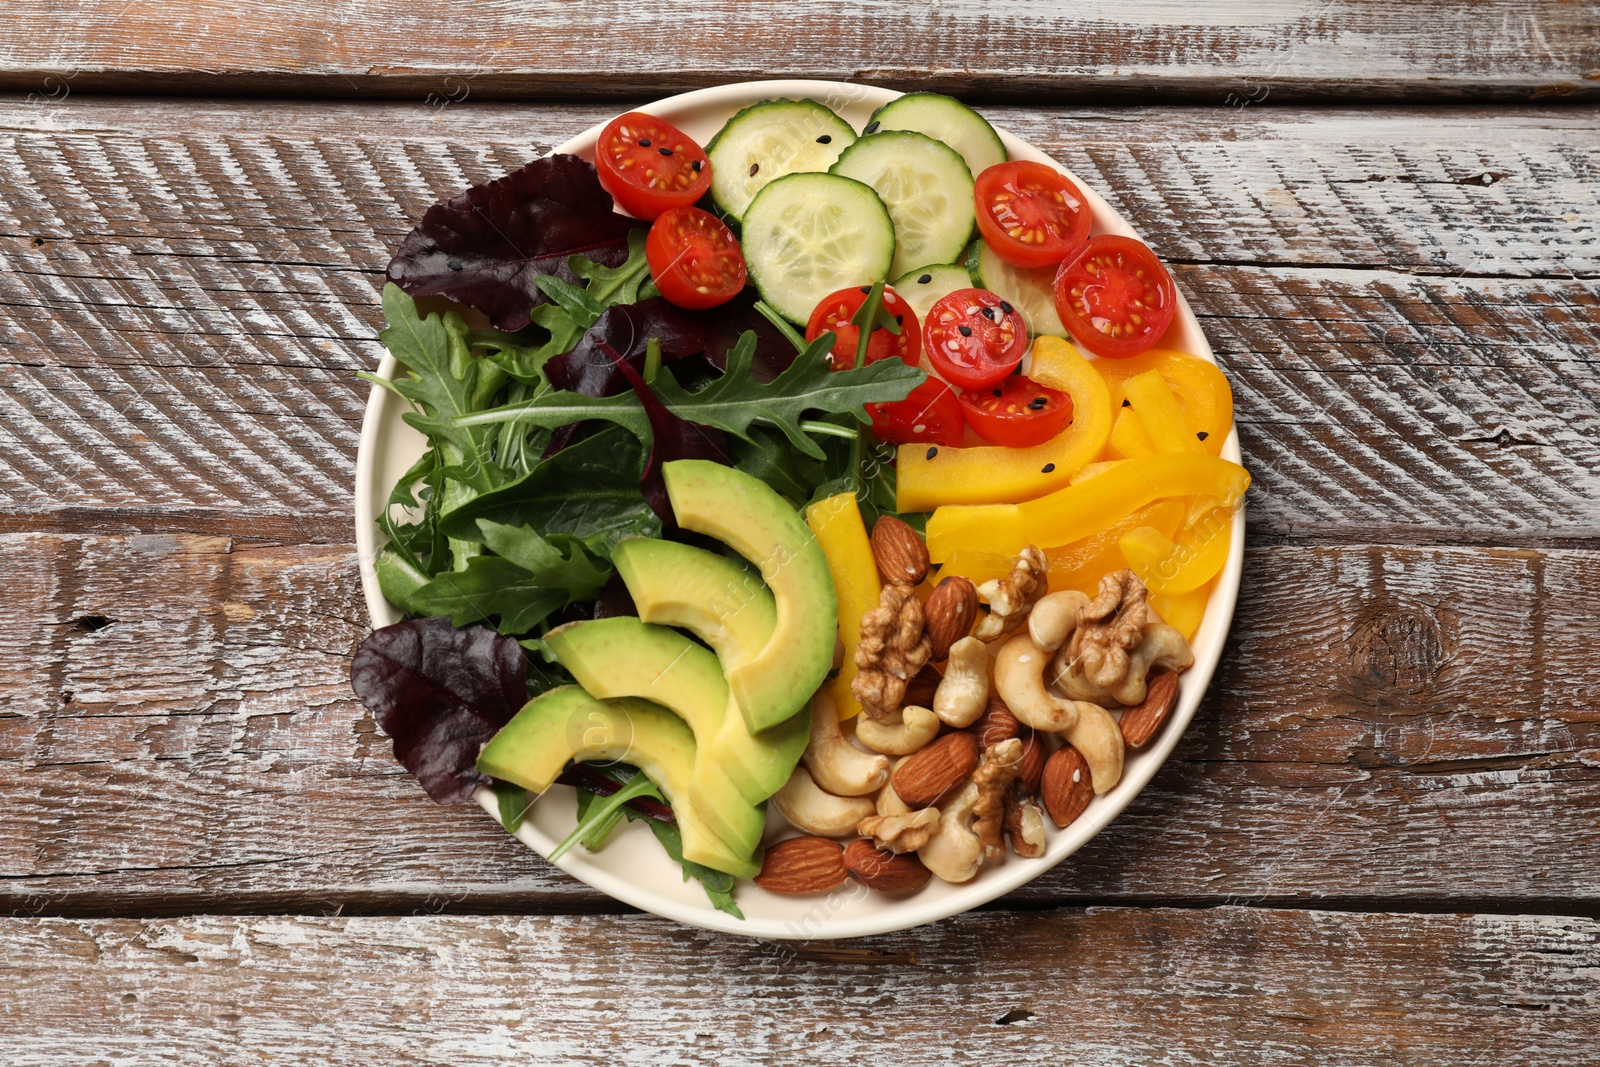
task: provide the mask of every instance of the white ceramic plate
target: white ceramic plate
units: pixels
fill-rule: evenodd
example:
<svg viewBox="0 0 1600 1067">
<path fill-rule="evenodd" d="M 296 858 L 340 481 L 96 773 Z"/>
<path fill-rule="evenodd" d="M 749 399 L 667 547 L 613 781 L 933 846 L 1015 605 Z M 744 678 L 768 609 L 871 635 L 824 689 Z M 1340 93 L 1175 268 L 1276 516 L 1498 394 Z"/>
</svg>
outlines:
<svg viewBox="0 0 1600 1067">
<path fill-rule="evenodd" d="M 974 881 L 958 886 L 934 879 L 920 892 L 904 899 L 878 895 L 852 882 L 829 894 L 801 897 L 771 894 L 749 883 L 739 883 L 735 897 L 746 918 L 742 921 L 712 908 L 698 882 L 685 882 L 644 825 L 625 824 L 599 853 L 570 850 L 556 866 L 606 894 L 649 912 L 709 930 L 777 939 L 832 939 L 892 932 L 961 913 L 1013 890 L 1065 860 L 1114 819 L 1155 774 L 1191 721 L 1220 657 L 1234 611 L 1242 567 L 1245 520 L 1242 506 L 1234 515 L 1230 553 L 1193 643 L 1195 664 L 1183 679 L 1180 703 L 1154 744 L 1129 753 L 1121 781 L 1065 830 L 1052 830 L 1045 856 L 1034 860 L 1010 855 L 1002 864 L 986 866 Z M 402 422 L 402 403 L 388 391 L 374 386 L 364 418 L 356 472 L 356 532 L 365 602 L 374 628 L 400 621 L 402 615 L 382 597 L 372 565 L 379 543 L 375 520 L 394 483 L 424 451 L 425 439 Z M 704 144 L 737 109 L 774 97 L 818 99 L 860 130 L 873 110 L 902 94 L 871 86 L 829 81 L 779 80 L 721 86 L 666 98 L 643 109 L 673 123 Z M 575 825 L 575 799 L 570 787 L 555 786 L 533 809 L 517 836 L 529 847 L 545 856 Z M 1089 185 L 1043 153 L 1001 130 L 1000 135 L 1012 158 L 1042 161 L 1068 173 L 1084 192 L 1094 211 L 1094 233 L 1137 234 Z M 1196 320 L 1180 292 L 1177 316 L 1162 344 L 1216 362 Z M 601 125 L 594 126 L 555 149 L 591 159 Z M 1237 431 L 1232 431 L 1222 450 L 1223 458 L 1240 461 Z M 493 794 L 481 789 L 478 800 L 493 818 L 496 810 Z M 378 373 L 392 379 L 398 365 L 386 354 Z M 780 817 L 769 816 L 769 836 L 783 832 Z"/>
</svg>

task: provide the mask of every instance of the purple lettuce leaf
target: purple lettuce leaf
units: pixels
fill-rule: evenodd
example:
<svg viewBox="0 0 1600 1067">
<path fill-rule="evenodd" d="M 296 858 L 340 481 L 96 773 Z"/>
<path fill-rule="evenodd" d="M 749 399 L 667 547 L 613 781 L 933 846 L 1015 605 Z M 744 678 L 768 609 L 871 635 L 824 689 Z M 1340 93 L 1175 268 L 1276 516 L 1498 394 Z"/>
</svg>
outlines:
<svg viewBox="0 0 1600 1067">
<path fill-rule="evenodd" d="M 526 657 L 518 642 L 477 624 L 457 630 L 448 618 L 428 617 L 395 624 L 373 631 L 357 648 L 351 671 L 352 688 L 383 731 L 392 738 L 396 759 L 416 777 L 430 797 L 440 804 L 469 803 L 477 786 L 491 781 L 475 769 L 480 749 L 526 702 Z"/>
<path fill-rule="evenodd" d="M 725 435 L 719 430 L 690 422 L 671 412 L 645 381 L 641 372 L 614 350 L 602 348 L 634 391 L 645 411 L 652 430 L 651 450 L 640 484 L 642 494 L 653 511 L 661 518 L 665 532 L 670 534 L 678 530 L 661 471 L 666 462 L 681 459 L 705 459 L 731 466 L 733 462 Z"/>
<path fill-rule="evenodd" d="M 419 225 L 407 235 L 388 267 L 387 277 L 413 296 L 440 295 L 485 312 L 498 330 L 515 331 L 528 325 L 532 308 L 548 301 L 534 281 L 540 275 L 555 275 L 575 284 L 584 282 L 568 269 L 567 256 L 580 253 L 607 267 L 619 267 L 628 257 L 627 234 L 640 223 L 614 212 L 612 199 L 600 185 L 593 165 L 574 155 L 554 155 L 533 161 L 500 179 L 474 186 L 458 196 L 429 208 Z"/>
</svg>

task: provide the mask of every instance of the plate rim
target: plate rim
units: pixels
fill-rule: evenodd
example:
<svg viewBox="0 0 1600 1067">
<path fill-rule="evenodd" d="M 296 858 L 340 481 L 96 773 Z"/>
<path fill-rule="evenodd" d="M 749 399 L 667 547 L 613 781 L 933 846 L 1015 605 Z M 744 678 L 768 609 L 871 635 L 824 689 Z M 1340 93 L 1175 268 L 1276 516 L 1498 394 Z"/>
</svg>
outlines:
<svg viewBox="0 0 1600 1067">
<path fill-rule="evenodd" d="M 1221 660 L 1238 601 L 1243 566 L 1246 507 L 1243 498 L 1233 513 L 1228 558 L 1207 604 L 1199 633 L 1207 637 L 1204 650 L 1197 648 L 1178 705 L 1156 742 L 1140 750 L 1116 787 L 1093 801 L 1088 811 L 1065 829 L 1052 829 L 1045 856 L 1033 859 L 1016 858 L 932 899 L 904 898 L 891 910 L 854 917 L 829 916 L 818 926 L 775 918 L 736 918 L 704 904 L 689 905 L 616 875 L 590 861 L 576 848 L 551 865 L 615 899 L 659 916 L 713 932 L 776 940 L 828 940 L 892 933 L 964 913 L 1026 885 L 1064 862 L 1119 816 L 1164 765 L 1194 717 Z M 379 545 L 375 518 L 391 487 L 375 485 L 382 439 L 396 420 L 389 409 L 398 402 L 390 391 L 374 383 L 370 390 L 360 430 L 354 485 L 357 554 L 363 597 L 373 629 L 399 621 L 400 615 L 383 597 L 372 565 Z M 660 98 L 637 108 L 667 118 L 698 108 L 721 105 L 731 111 L 776 96 L 826 98 L 837 94 L 877 107 L 905 94 L 865 83 L 809 79 L 774 79 L 730 83 Z M 996 126 L 1011 158 L 1034 158 L 1066 173 L 1081 189 L 1097 220 L 1094 231 L 1143 238 L 1095 189 L 1054 158 Z M 1180 288 L 1176 321 L 1184 326 L 1186 352 L 1216 364 L 1215 354 Z M 513 836 L 544 858 L 558 840 L 539 830 L 529 818 Z M 585 154 L 609 118 L 556 145 L 552 152 Z M 1221 456 L 1238 463 L 1242 460 L 1236 421 L 1223 445 Z M 499 824 L 496 796 L 487 787 L 477 790 L 474 800 Z M 392 381 L 399 364 L 386 350 L 375 371 Z M 767 892 L 744 880 L 738 887 L 744 897 Z"/>
</svg>

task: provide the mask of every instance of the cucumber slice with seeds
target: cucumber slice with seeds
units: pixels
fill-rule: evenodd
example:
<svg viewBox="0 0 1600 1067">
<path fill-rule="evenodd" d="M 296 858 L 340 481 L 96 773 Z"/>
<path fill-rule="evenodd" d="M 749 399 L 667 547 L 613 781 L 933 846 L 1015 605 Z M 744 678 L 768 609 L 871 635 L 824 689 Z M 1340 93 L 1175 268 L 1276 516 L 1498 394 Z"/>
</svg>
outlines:
<svg viewBox="0 0 1600 1067">
<path fill-rule="evenodd" d="M 1054 296 L 1055 267 L 1022 268 L 1007 263 L 994 253 L 984 241 L 980 239 L 973 243 L 966 260 L 966 265 L 975 285 L 995 293 L 1018 309 L 1026 320 L 1030 336 L 1046 335 L 1065 338 L 1069 335 L 1056 310 Z"/>
<path fill-rule="evenodd" d="M 791 322 L 804 325 L 822 298 L 842 288 L 870 284 L 887 278 L 895 252 L 896 232 L 884 203 L 869 186 L 846 177 L 823 173 L 796 173 L 774 180 L 757 193 L 745 212 L 741 238 L 750 280 L 755 284 L 765 301 Z"/>
<path fill-rule="evenodd" d="M 861 138 L 844 151 L 829 171 L 871 185 L 885 204 L 895 227 L 896 254 L 891 273 L 901 275 L 919 264 L 954 262 L 972 237 L 975 221 L 973 176 L 961 156 L 944 143 L 911 131 L 888 131 Z"/>
<path fill-rule="evenodd" d="M 936 301 L 949 293 L 960 289 L 972 287 L 976 284 L 965 267 L 957 264 L 930 264 L 911 270 L 891 283 L 893 289 L 913 310 L 919 323 L 925 323 L 928 312 Z"/>
<path fill-rule="evenodd" d="M 974 177 L 990 166 L 1007 161 L 1008 154 L 997 132 L 983 117 L 966 105 L 951 97 L 929 92 L 918 92 L 905 95 L 878 109 L 873 115 L 869 130 L 908 130 L 924 134 L 948 145 L 962 156 Z"/>
<path fill-rule="evenodd" d="M 736 222 L 741 221 L 754 196 L 770 182 L 792 173 L 826 171 L 857 138 L 853 128 L 825 106 L 813 100 L 771 100 L 755 104 L 736 113 L 705 147 L 713 169 L 711 196 L 718 209 Z"/>
</svg>

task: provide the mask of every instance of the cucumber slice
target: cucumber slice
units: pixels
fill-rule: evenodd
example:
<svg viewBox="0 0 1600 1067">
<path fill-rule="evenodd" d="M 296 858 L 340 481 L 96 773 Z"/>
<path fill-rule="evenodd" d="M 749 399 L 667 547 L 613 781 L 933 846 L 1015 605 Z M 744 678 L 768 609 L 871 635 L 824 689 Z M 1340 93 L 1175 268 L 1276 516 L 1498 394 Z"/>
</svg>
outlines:
<svg viewBox="0 0 1600 1067">
<path fill-rule="evenodd" d="M 1030 336 L 1046 335 L 1067 338 L 1068 334 L 1056 310 L 1054 296 L 1055 267 L 1022 268 L 1007 263 L 994 253 L 984 241 L 980 239 L 973 243 L 966 260 L 967 268 L 975 285 L 995 293 L 1018 309 L 1026 320 Z"/>
<path fill-rule="evenodd" d="M 818 303 L 829 294 L 843 288 L 874 283 L 887 277 L 895 253 L 895 229 L 884 203 L 868 185 L 845 177 L 823 173 L 796 173 L 771 181 L 754 196 L 745 213 L 741 239 L 749 276 L 767 303 L 795 324 L 805 324 Z"/>
<path fill-rule="evenodd" d="M 975 284 L 966 268 L 956 264 L 935 264 L 913 269 L 891 283 L 893 289 L 913 309 L 919 323 L 925 323 L 928 312 L 936 301 L 951 292 L 971 287 Z"/>
<path fill-rule="evenodd" d="M 755 104 L 736 113 L 705 147 L 714 171 L 710 193 L 717 207 L 735 222 L 741 221 L 754 196 L 770 182 L 791 173 L 829 170 L 842 151 L 858 139 L 853 128 L 825 106 L 813 100 L 771 100 Z"/>
<path fill-rule="evenodd" d="M 872 187 L 883 201 L 895 226 L 896 254 L 891 273 L 901 275 L 920 264 L 954 262 L 971 239 L 975 225 L 973 176 L 961 156 L 948 146 L 925 135 L 908 131 L 891 131 L 867 136 L 855 142 L 842 153 L 829 172 L 861 181 Z"/>
<path fill-rule="evenodd" d="M 951 97 L 929 92 L 917 92 L 903 96 L 876 110 L 867 128 L 870 133 L 879 130 L 907 130 L 921 133 L 947 144 L 962 156 L 974 178 L 989 167 L 1007 160 L 1008 154 L 997 132 L 983 117 L 966 105 Z"/>
</svg>

